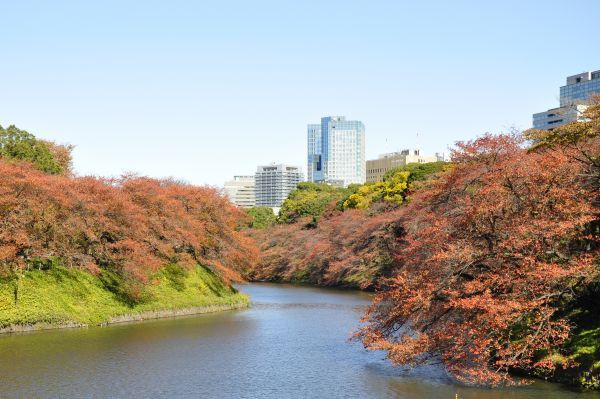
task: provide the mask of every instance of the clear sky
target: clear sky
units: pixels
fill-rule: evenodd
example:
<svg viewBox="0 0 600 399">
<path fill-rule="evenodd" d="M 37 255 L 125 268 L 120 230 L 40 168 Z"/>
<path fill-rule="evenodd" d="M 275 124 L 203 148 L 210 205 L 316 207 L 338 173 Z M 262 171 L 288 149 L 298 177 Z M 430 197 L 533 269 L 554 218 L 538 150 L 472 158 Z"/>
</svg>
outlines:
<svg viewBox="0 0 600 399">
<path fill-rule="evenodd" d="M 284 162 L 306 167 L 306 124 L 318 122 L 323 115 L 342 115 L 365 122 L 368 160 L 384 152 L 418 146 L 428 153 L 445 150 L 453 141 L 471 138 L 486 131 L 500 132 L 512 127 L 529 128 L 532 114 L 558 105 L 558 91 L 567 75 L 600 68 L 600 0 L 584 0 L 573 3 L 562 1 L 352 1 L 301 0 L 245 1 L 21 1 L 0 0 L 0 89 L 0 125 L 14 124 L 41 137 L 76 145 L 74 160 L 78 174 L 116 175 L 129 170 L 152 176 L 175 176 L 193 183 L 219 185 L 236 174 L 252 174 L 259 163 Z"/>
</svg>

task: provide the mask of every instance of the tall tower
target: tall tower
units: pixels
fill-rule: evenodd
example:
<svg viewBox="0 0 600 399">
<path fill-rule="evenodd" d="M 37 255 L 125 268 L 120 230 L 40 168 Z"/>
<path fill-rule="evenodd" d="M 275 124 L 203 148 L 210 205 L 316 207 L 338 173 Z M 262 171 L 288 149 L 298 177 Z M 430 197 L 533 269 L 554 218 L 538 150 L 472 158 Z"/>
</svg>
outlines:
<svg viewBox="0 0 600 399">
<path fill-rule="evenodd" d="M 321 124 L 311 124 L 307 126 L 308 150 L 308 180 L 315 182 L 323 182 L 344 187 L 354 183 L 363 184 L 366 179 L 365 146 L 365 125 L 360 121 L 348 121 L 344 116 L 330 116 L 321 118 Z"/>
</svg>

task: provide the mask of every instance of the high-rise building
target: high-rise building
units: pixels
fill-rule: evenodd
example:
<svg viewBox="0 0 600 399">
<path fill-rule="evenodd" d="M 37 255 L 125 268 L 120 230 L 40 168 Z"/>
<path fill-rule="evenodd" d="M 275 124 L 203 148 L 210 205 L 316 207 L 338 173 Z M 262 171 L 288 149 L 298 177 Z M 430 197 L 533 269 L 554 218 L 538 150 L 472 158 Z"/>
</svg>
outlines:
<svg viewBox="0 0 600 399">
<path fill-rule="evenodd" d="M 600 69 L 599 71 L 587 72 L 567 77 L 565 86 L 560 87 L 560 107 L 551 109 L 547 111 L 533 114 L 533 127 L 537 129 L 551 130 L 556 127 L 571 122 L 584 120 L 583 114 L 587 107 L 589 101 L 594 94 L 600 94 Z"/>
<path fill-rule="evenodd" d="M 311 124 L 307 125 L 308 161 L 307 176 L 309 181 L 316 182 L 323 182 L 341 186 L 346 186 L 353 183 L 364 183 L 366 178 L 365 149 L 365 128 L 363 123 L 359 121 L 348 121 L 342 116 L 329 116 L 321 119 L 321 124 Z"/>
<path fill-rule="evenodd" d="M 560 87 L 560 107 L 580 104 L 587 104 L 593 94 L 600 94 L 600 70 L 592 72 L 585 72 L 580 74 L 567 77 L 567 85 Z"/>
<path fill-rule="evenodd" d="M 280 207 L 283 202 L 287 197 L 290 192 L 296 188 L 299 182 L 303 181 L 303 174 L 300 167 L 281 164 L 272 164 L 258 167 L 255 175 L 256 193 L 256 206 L 266 206 L 274 208 Z"/>
<path fill-rule="evenodd" d="M 255 176 L 234 176 L 233 180 L 225 182 L 224 188 L 227 195 L 231 202 L 240 207 L 245 208 L 250 208 L 255 206 Z"/>
<path fill-rule="evenodd" d="M 308 161 L 307 176 L 307 180 L 313 182 L 323 180 L 323 170 L 321 160 L 322 147 L 321 126 L 320 124 L 309 124 L 307 127 Z"/>
<path fill-rule="evenodd" d="M 381 155 L 376 159 L 366 161 L 366 182 L 375 182 L 382 181 L 386 172 L 394 168 L 404 166 L 410 163 L 429 163 L 444 160 L 444 155 L 437 154 L 432 156 L 423 155 L 419 149 L 408 149 L 398 152 L 390 153 Z"/>
</svg>

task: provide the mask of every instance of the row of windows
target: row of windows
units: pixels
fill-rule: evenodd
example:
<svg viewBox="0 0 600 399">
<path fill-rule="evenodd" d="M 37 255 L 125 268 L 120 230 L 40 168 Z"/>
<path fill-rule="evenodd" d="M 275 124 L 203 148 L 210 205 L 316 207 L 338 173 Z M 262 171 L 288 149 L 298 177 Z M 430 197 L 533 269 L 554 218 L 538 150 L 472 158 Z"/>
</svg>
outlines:
<svg viewBox="0 0 600 399">
<path fill-rule="evenodd" d="M 374 168 L 376 169 L 371 169 L 367 170 L 367 173 L 372 173 L 370 174 L 377 173 L 383 173 L 388 171 L 390 169 L 388 168 Z"/>
<path fill-rule="evenodd" d="M 561 95 L 567 95 L 576 93 L 581 92 L 587 92 L 597 90 L 600 88 L 600 81 L 588 81 L 583 84 L 577 85 L 564 86 L 560 88 Z"/>
</svg>

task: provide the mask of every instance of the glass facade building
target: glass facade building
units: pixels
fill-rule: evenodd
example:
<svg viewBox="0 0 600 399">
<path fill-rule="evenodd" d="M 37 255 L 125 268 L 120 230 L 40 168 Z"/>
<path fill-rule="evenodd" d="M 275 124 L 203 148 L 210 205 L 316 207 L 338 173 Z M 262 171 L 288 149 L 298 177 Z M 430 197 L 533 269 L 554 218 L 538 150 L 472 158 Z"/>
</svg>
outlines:
<svg viewBox="0 0 600 399">
<path fill-rule="evenodd" d="M 576 104 L 584 104 L 595 94 L 600 94 L 600 71 L 596 71 L 594 72 L 587 72 L 577 75 L 571 76 L 567 78 L 567 85 L 560 87 L 560 107 L 570 106 Z"/>
<path fill-rule="evenodd" d="M 558 126 L 571 122 L 584 120 L 583 114 L 587 108 L 587 104 L 594 94 L 600 94 L 600 69 L 599 71 L 587 72 L 567 77 L 565 86 L 560 87 L 560 107 L 533 114 L 533 127 L 537 129 L 551 130 Z"/>
<path fill-rule="evenodd" d="M 587 108 L 586 105 L 580 104 L 551 109 L 544 112 L 533 114 L 533 127 L 537 129 L 550 130 L 558 126 L 575 121 L 583 120 L 583 114 Z"/>
<path fill-rule="evenodd" d="M 323 182 L 346 187 L 350 184 L 357 183 L 361 184 L 365 182 L 366 176 L 365 147 L 365 128 L 363 122 L 346 120 L 344 116 L 329 116 L 321 119 L 321 124 L 311 124 L 307 125 L 308 161 L 308 181 Z"/>
<path fill-rule="evenodd" d="M 321 124 L 309 124 L 307 127 L 307 141 L 308 149 L 307 147 L 308 159 L 307 180 L 313 182 L 323 180 L 323 176 L 321 160 L 322 147 L 321 128 Z"/>
</svg>

